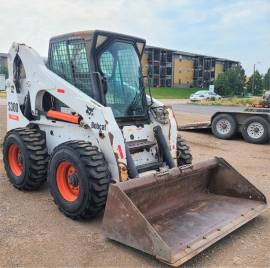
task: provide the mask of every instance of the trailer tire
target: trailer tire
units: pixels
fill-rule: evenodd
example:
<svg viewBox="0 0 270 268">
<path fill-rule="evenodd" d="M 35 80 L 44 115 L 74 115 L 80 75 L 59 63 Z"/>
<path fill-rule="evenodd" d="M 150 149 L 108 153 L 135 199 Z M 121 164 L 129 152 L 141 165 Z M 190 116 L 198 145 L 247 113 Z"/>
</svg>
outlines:
<svg viewBox="0 0 270 268">
<path fill-rule="evenodd" d="M 269 139 L 269 130 L 270 126 L 266 119 L 262 117 L 258 116 L 254 116 L 249 118 L 244 122 L 242 130 L 242 135 L 245 141 L 249 143 L 260 144 L 266 143 Z"/>
<path fill-rule="evenodd" d="M 191 165 L 192 163 L 192 155 L 190 151 L 190 147 L 187 144 L 181 137 L 177 137 L 177 166 Z"/>
<path fill-rule="evenodd" d="M 234 117 L 233 116 L 228 114 L 223 113 L 221 114 L 216 115 L 212 121 L 212 133 L 217 137 L 221 139 L 230 139 L 234 137 L 237 131 L 237 123 Z"/>
<path fill-rule="evenodd" d="M 46 180 L 47 175 L 48 159 L 48 153 L 46 145 L 46 140 L 43 134 L 40 130 L 26 127 L 27 128 L 20 128 L 14 129 L 8 132 L 5 137 L 3 147 L 3 156 L 4 166 L 8 177 L 10 181 L 14 187 L 20 190 L 35 190 L 39 188 Z"/>
<path fill-rule="evenodd" d="M 104 157 L 103 153 L 99 152 L 97 147 L 93 146 L 89 143 L 84 141 L 69 141 L 60 145 L 53 151 L 49 165 L 49 178 L 50 190 L 56 204 L 62 213 L 73 219 L 93 218 L 101 212 L 105 206 L 110 182 L 110 175 L 108 167 Z"/>
</svg>

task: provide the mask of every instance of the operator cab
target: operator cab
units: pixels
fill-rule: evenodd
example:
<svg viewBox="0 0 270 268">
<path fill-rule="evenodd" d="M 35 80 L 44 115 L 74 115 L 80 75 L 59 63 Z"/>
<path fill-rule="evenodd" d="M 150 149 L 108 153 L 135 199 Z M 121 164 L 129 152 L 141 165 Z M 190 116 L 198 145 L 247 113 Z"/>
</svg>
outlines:
<svg viewBox="0 0 270 268">
<path fill-rule="evenodd" d="M 110 32 L 96 30 L 94 31 L 78 32 L 55 37 L 50 40 L 50 45 L 48 59 L 48 67 L 54 72 L 103 105 L 111 108 L 117 121 L 126 123 L 135 121 L 140 122 L 146 122 L 148 119 L 146 95 L 144 89 L 141 66 L 140 62 L 145 44 L 145 40 L 138 38 Z"/>
</svg>

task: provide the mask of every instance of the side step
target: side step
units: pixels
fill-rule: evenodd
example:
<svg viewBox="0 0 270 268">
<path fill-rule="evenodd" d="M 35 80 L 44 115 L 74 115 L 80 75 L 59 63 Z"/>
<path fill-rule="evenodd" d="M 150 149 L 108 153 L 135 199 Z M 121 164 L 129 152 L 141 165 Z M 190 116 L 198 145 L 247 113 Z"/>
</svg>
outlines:
<svg viewBox="0 0 270 268">
<path fill-rule="evenodd" d="M 162 166 L 164 161 L 168 166 L 170 168 L 172 168 L 176 166 L 176 165 L 171 155 L 171 153 L 167 142 L 165 138 L 161 127 L 158 125 L 153 128 L 154 136 L 157 142 L 149 141 L 146 139 L 139 140 L 126 142 L 126 149 L 127 161 L 129 173 L 129 178 L 133 179 L 134 178 L 138 177 L 139 173 L 150 170 L 157 170 Z M 157 145 L 161 154 L 162 154 L 163 161 L 161 163 L 160 161 L 141 165 L 136 167 L 132 157 L 131 153 L 135 153 L 140 152 L 146 149 L 150 149 L 151 147 Z"/>
<path fill-rule="evenodd" d="M 152 142 L 145 139 L 143 139 L 141 140 L 131 141 L 126 143 L 128 149 L 130 153 L 130 157 L 132 157 L 131 154 L 141 152 L 146 149 L 150 149 L 153 145 L 154 146 L 158 144 L 156 142 Z M 154 163 L 149 163 L 140 165 L 135 167 L 138 173 L 140 173 L 151 170 L 157 170 L 162 166 L 163 162 L 152 162 Z"/>
<path fill-rule="evenodd" d="M 163 164 L 163 162 L 154 162 L 152 163 L 140 165 L 136 167 L 139 173 L 140 173 L 151 170 L 158 170 Z"/>
<path fill-rule="evenodd" d="M 134 153 L 143 151 L 145 149 L 149 149 L 153 146 L 156 145 L 156 142 L 152 142 L 147 140 L 148 139 L 141 139 L 143 140 L 130 141 L 126 143 L 129 149 L 130 153 Z"/>
</svg>

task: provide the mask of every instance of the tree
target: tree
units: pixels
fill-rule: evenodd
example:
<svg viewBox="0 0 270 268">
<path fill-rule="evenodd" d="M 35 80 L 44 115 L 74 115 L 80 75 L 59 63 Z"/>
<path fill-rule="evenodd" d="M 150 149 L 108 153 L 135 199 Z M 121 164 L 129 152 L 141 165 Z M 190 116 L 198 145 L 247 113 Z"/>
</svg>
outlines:
<svg viewBox="0 0 270 268">
<path fill-rule="evenodd" d="M 263 93 L 263 82 L 261 74 L 256 70 L 253 75 L 251 75 L 247 83 L 247 92 L 252 94 L 255 95 L 262 95 Z"/>
<path fill-rule="evenodd" d="M 263 88 L 266 90 L 270 90 L 270 67 L 267 72 L 264 76 L 263 81 Z"/>
<path fill-rule="evenodd" d="M 244 86 L 245 84 L 245 73 L 244 69 L 240 66 L 236 66 L 229 69 L 224 72 L 219 74 L 214 84 L 215 86 L 215 91 L 222 96 L 232 96 L 234 95 L 243 96 L 245 92 Z"/>
<path fill-rule="evenodd" d="M 2 66 L 0 66 L 0 74 L 4 74 L 7 79 L 8 76 L 8 69 L 6 67 Z"/>
</svg>

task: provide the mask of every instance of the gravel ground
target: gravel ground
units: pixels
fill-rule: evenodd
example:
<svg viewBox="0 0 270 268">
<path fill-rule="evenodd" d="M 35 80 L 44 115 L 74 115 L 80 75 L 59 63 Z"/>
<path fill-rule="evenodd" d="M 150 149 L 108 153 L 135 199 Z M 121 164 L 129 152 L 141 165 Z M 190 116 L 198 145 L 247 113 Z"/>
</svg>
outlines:
<svg viewBox="0 0 270 268">
<path fill-rule="evenodd" d="M 4 172 L 2 161 L 0 163 L 0 266 L 4 267 L 11 266 L 29 266 L 33 267 L 42 266 L 85 266 L 108 267 L 169 267 L 140 252 L 103 238 L 101 231 L 101 225 L 102 217 L 92 221 L 80 222 L 74 221 L 63 216 L 58 210 L 54 204 L 47 185 L 37 192 L 22 192 L 15 189 L 10 185 Z M 268 209 L 264 214 L 234 232 L 188 262 L 182 267 L 270 267 L 270 212 Z M 240 139 L 231 141 L 218 140 L 210 134 L 204 133 L 181 132 L 183 136 L 191 146 L 195 162 L 217 156 L 223 157 L 260 189 L 264 192 L 268 199 L 270 199 L 270 162 L 269 145 L 256 145 L 248 144 Z M 186 113 L 176 113 L 179 123 L 183 124 L 198 120 L 202 121 L 207 120 L 209 116 Z M 1 130 L 3 130 L 4 123 L 1 117 Z"/>
</svg>

